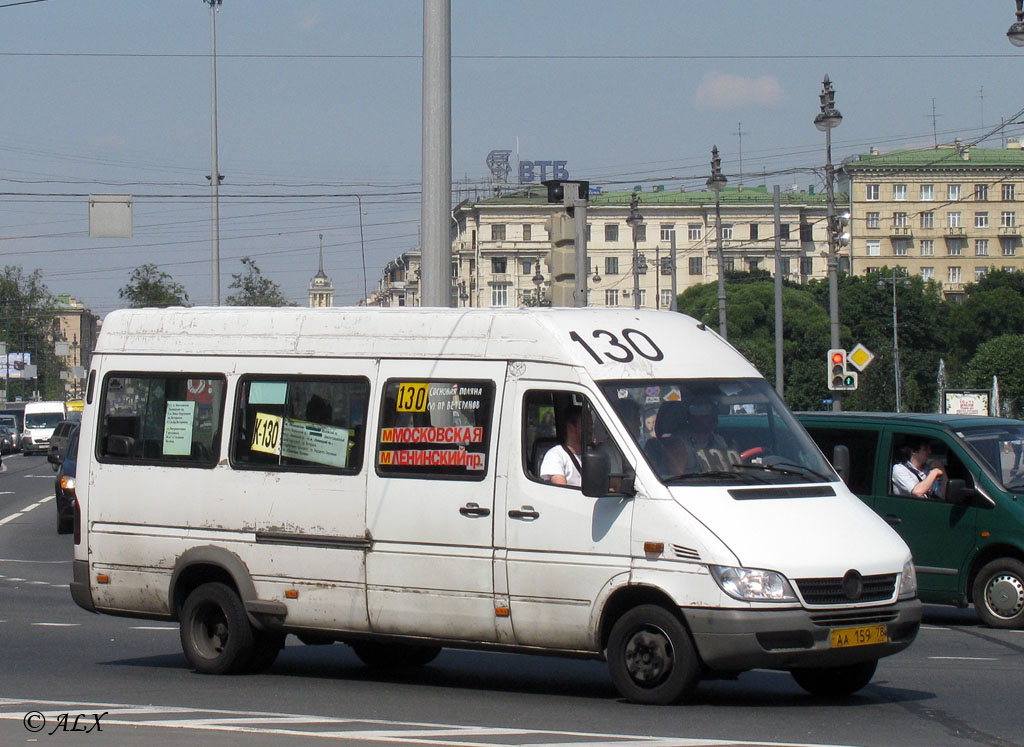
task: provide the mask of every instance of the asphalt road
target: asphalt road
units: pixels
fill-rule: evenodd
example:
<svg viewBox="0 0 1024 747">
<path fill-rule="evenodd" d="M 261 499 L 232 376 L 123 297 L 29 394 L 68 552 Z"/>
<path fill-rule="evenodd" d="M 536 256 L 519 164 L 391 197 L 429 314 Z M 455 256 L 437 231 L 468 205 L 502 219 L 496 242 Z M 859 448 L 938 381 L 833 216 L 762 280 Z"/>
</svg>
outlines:
<svg viewBox="0 0 1024 747">
<path fill-rule="evenodd" d="M 703 682 L 693 704 L 662 708 L 631 705 L 618 698 L 602 663 L 515 655 L 445 650 L 429 667 L 385 675 L 365 668 L 345 645 L 305 646 L 293 638 L 266 675 L 226 677 L 196 675 L 186 667 L 175 624 L 92 615 L 75 606 L 68 592 L 72 537 L 56 534 L 52 470 L 43 457 L 4 457 L 0 481 L 0 734 L 1 744 L 266 745 L 335 742 L 351 745 L 814 745 L 1024 745 L 1024 711 L 1020 686 L 1024 675 L 1024 632 L 992 630 L 979 625 L 972 611 L 928 606 L 923 633 L 907 652 L 882 661 L 872 683 L 855 697 L 833 700 L 808 697 L 786 674 L 756 670 L 732 680 Z"/>
</svg>

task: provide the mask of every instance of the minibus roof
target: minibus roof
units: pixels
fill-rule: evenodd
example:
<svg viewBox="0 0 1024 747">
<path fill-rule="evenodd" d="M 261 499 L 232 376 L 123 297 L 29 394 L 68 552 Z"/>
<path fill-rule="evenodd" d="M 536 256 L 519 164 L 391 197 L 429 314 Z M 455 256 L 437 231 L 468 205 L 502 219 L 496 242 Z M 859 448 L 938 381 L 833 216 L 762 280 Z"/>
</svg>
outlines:
<svg viewBox="0 0 1024 747">
<path fill-rule="evenodd" d="M 583 308 L 476 309 L 343 307 L 322 309 L 296 308 L 211 307 L 205 308 L 127 309 L 111 312 L 104 320 L 96 349 L 97 354 L 322 357 L 349 357 L 531 361 L 572 365 L 586 368 L 594 379 L 606 380 L 638 378 L 760 378 L 758 371 L 712 329 L 688 316 L 667 311 Z"/>
</svg>

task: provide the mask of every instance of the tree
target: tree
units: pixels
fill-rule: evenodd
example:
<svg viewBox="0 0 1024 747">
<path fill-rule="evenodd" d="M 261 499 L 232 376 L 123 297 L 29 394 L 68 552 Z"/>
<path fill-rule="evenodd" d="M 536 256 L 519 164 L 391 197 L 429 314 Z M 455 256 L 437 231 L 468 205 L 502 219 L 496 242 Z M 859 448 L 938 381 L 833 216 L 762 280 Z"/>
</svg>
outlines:
<svg viewBox="0 0 1024 747">
<path fill-rule="evenodd" d="M 228 305 L 239 306 L 267 306 L 271 307 L 294 306 L 286 297 L 277 283 L 263 276 L 261 271 L 252 258 L 247 256 L 240 259 L 244 268 L 243 272 L 232 275 L 232 281 L 228 288 L 241 292 L 227 297 L 226 301 Z"/>
<path fill-rule="evenodd" d="M 37 367 L 36 382 L 29 379 L 9 379 L 7 399 L 30 397 L 36 388 L 45 399 L 63 398 L 63 389 L 59 376 L 59 362 L 56 357 L 53 344 L 58 335 L 55 299 L 41 280 L 41 271 L 37 270 L 27 275 L 20 266 L 6 266 L 0 278 L 0 340 L 6 343 L 8 354 L 22 353 L 30 356 L 30 362 Z M 9 355 L 0 360 L 0 366 L 6 367 L 9 359 L 12 366 L 17 362 Z"/>
<path fill-rule="evenodd" d="M 1024 358 L 1024 335 L 1007 333 L 979 345 L 976 353 L 967 366 L 966 379 L 969 386 L 980 389 L 988 389 L 992 387 L 993 376 L 998 377 L 1002 413 L 1012 417 L 1019 417 L 1024 411 L 1024 371 L 1019 364 Z"/>
<path fill-rule="evenodd" d="M 130 308 L 181 306 L 190 306 L 189 297 L 183 286 L 173 280 L 169 274 L 159 270 L 155 264 L 145 264 L 133 270 L 129 282 L 119 290 L 119 297 L 127 301 Z"/>
</svg>

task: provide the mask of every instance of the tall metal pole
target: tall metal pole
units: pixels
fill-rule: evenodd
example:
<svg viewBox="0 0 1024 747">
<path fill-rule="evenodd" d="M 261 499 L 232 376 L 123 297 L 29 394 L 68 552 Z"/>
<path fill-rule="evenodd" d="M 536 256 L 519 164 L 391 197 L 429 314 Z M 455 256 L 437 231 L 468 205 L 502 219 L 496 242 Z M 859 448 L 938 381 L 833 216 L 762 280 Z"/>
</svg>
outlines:
<svg viewBox="0 0 1024 747">
<path fill-rule="evenodd" d="M 825 74 L 820 100 L 820 111 L 814 120 L 815 127 L 824 132 L 826 139 L 826 155 L 825 180 L 827 195 L 827 236 L 828 246 L 827 261 L 829 284 L 830 344 L 831 348 L 840 348 L 839 306 L 838 297 L 838 252 L 837 239 L 839 228 L 836 212 L 834 188 L 834 173 L 831 156 L 831 142 L 830 131 L 842 123 L 842 116 L 834 105 L 835 92 L 828 76 Z M 833 411 L 842 411 L 839 392 L 833 392 Z"/>
<path fill-rule="evenodd" d="M 422 156 L 422 186 L 421 209 L 422 233 L 422 305 L 438 307 L 452 306 L 451 262 L 451 0 L 423 0 Z"/>
<path fill-rule="evenodd" d="M 672 295 L 669 310 L 674 312 L 678 310 L 677 305 L 677 272 L 676 233 L 674 226 L 671 231 L 670 242 L 670 255 L 671 277 L 671 291 Z"/>
<path fill-rule="evenodd" d="M 723 252 L 720 200 L 720 193 L 727 181 L 726 177 L 721 173 L 721 161 L 716 144 L 712 149 L 711 174 L 705 185 L 715 193 L 716 238 L 718 273 L 718 298 L 719 332 L 723 339 L 727 338 L 726 300 L 724 274 L 724 250 Z"/>
<path fill-rule="evenodd" d="M 212 192 L 212 264 L 211 268 L 212 298 L 211 302 L 213 306 L 220 306 L 220 263 L 219 240 L 219 193 L 220 175 L 218 161 L 217 98 L 216 45 L 216 29 L 215 22 L 217 6 L 222 5 L 222 0 L 202 0 L 209 3 L 211 11 L 211 171 L 210 177 Z"/>
<path fill-rule="evenodd" d="M 640 284 L 639 280 L 640 270 L 640 266 L 638 250 L 638 228 L 643 219 L 638 209 L 639 197 L 638 192 L 633 192 L 631 199 L 630 212 L 626 221 L 632 230 L 632 243 L 633 247 L 632 256 L 633 291 L 634 309 L 640 309 Z"/>
<path fill-rule="evenodd" d="M 773 189 L 775 264 L 774 293 L 775 349 L 775 388 L 780 397 L 784 397 L 783 325 L 783 306 L 782 301 L 783 279 L 782 255 L 781 246 L 781 224 L 780 187 L 776 184 Z"/>
<path fill-rule="evenodd" d="M 360 237 L 360 244 L 362 265 L 363 285 L 364 294 L 363 297 L 365 303 L 368 297 L 367 280 L 365 256 L 365 250 L 362 214 L 361 195 L 356 194 L 356 197 L 358 205 Z"/>
<path fill-rule="evenodd" d="M 895 269 L 894 268 L 892 280 L 892 300 L 893 334 L 894 370 L 895 382 L 895 392 L 896 412 L 901 413 L 901 378 L 899 354 L 898 333 L 897 306 L 897 298 L 896 294 L 897 278 Z"/>
</svg>

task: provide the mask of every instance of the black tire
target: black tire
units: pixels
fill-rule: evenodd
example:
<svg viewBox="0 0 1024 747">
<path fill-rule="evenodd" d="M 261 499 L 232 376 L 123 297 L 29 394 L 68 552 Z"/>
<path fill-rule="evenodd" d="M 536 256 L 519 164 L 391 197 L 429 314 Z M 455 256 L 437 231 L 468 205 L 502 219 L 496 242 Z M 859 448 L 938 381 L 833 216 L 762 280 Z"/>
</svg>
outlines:
<svg viewBox="0 0 1024 747">
<path fill-rule="evenodd" d="M 254 638 L 253 647 L 248 661 L 243 671 L 250 673 L 262 673 L 271 667 L 284 646 L 286 634 L 278 632 L 260 631 L 254 631 Z"/>
<path fill-rule="evenodd" d="M 1012 558 L 1001 558 L 986 564 L 980 571 L 975 579 L 973 587 L 973 602 L 978 615 L 986 625 L 997 628 L 1014 629 L 1024 628 L 1024 563 Z"/>
<path fill-rule="evenodd" d="M 702 674 L 702 666 L 687 629 L 679 617 L 666 609 L 655 605 L 641 605 L 624 614 L 613 626 L 608 642 L 607 657 L 610 674 L 614 684 L 622 696 L 634 703 L 665 705 L 684 701 L 693 694 Z"/>
<path fill-rule="evenodd" d="M 180 627 L 180 635 L 183 651 L 191 666 L 198 672 L 206 674 L 226 674 L 245 670 L 250 660 L 254 644 L 254 633 L 239 597 L 232 589 L 221 583 L 207 583 L 198 587 L 189 594 L 182 608 Z"/>
<path fill-rule="evenodd" d="M 356 641 L 351 643 L 351 647 L 361 661 L 368 666 L 376 668 L 398 668 L 423 666 L 433 661 L 442 650 L 441 646 L 408 644 L 395 642 L 383 643 L 375 641 Z"/>
<path fill-rule="evenodd" d="M 866 686 L 872 678 L 877 668 L 877 659 L 866 662 L 845 666 L 817 669 L 797 669 L 791 671 L 793 678 L 801 688 L 814 695 L 836 697 L 851 695 Z"/>
</svg>

